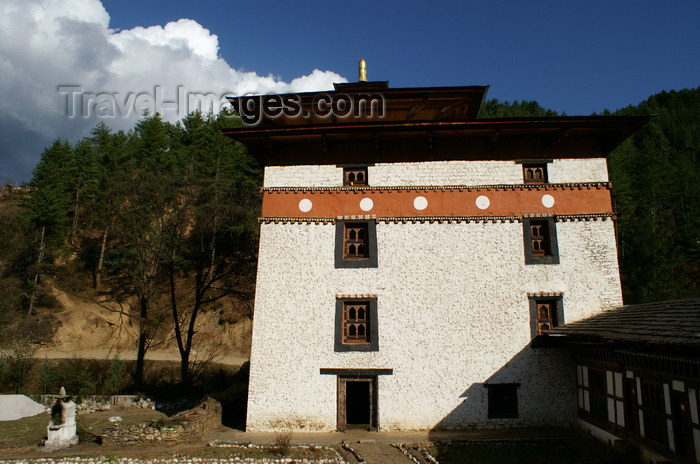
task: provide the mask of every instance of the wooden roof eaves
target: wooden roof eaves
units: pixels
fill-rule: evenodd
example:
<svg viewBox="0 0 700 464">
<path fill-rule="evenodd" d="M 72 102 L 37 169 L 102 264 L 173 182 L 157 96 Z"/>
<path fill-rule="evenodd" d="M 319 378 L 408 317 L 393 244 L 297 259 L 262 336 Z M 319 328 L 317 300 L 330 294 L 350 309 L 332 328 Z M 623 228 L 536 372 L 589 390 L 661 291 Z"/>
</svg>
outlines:
<svg viewBox="0 0 700 464">
<path fill-rule="evenodd" d="M 354 131 L 370 129 L 375 130 L 399 129 L 408 130 L 420 128 L 430 128 L 434 130 L 459 129 L 464 130 L 472 130 L 488 128 L 498 128 L 502 130 L 527 129 L 535 132 L 547 129 L 569 130 L 576 129 L 608 129 L 623 128 L 633 131 L 647 122 L 650 118 L 646 116 L 614 116 L 600 117 L 578 116 L 568 117 L 534 118 L 467 119 L 432 121 L 410 121 L 390 122 L 374 121 L 328 124 L 278 126 L 274 127 L 244 128 L 223 130 L 224 134 L 232 136 L 243 136 L 269 134 L 279 135 L 306 132 L 313 133 L 327 131 L 340 131 L 347 130 Z"/>
<path fill-rule="evenodd" d="M 492 136 L 496 134 L 502 136 L 508 133 L 515 135 L 550 135 L 549 145 L 559 143 L 574 131 L 590 131 L 598 133 L 617 131 L 606 145 L 616 146 L 649 120 L 646 116 L 611 116 L 604 117 L 575 116 L 571 117 L 482 119 L 474 120 L 429 121 L 373 122 L 306 125 L 234 129 L 224 130 L 224 134 L 242 142 L 258 140 L 271 137 L 277 139 L 290 137 L 299 138 L 314 138 L 320 134 L 355 135 L 365 132 L 396 133 L 418 131 L 437 133 L 451 131 L 467 134 Z"/>
</svg>

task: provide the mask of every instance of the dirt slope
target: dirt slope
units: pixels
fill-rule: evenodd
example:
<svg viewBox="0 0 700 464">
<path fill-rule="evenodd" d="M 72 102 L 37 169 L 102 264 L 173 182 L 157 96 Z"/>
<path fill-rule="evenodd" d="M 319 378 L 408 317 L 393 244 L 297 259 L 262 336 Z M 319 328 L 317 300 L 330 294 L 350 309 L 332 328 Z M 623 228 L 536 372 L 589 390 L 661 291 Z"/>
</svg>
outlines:
<svg viewBox="0 0 700 464">
<path fill-rule="evenodd" d="M 122 360 L 135 359 L 136 355 L 137 326 L 134 321 L 120 314 L 113 305 L 103 305 L 88 297 L 69 294 L 55 288 L 51 291 L 60 303 L 60 307 L 51 311 L 60 324 L 51 343 L 39 348 L 34 357 L 43 358 L 68 358 L 73 357 L 99 359 L 113 358 L 116 354 Z M 216 362 L 233 365 L 240 365 L 249 359 L 251 323 L 248 318 L 241 318 L 234 322 L 224 322 L 219 312 L 204 312 L 198 317 L 192 359 L 202 359 L 216 353 Z M 146 355 L 146 359 L 179 361 L 180 357 L 172 328 L 166 325 L 159 333 L 153 347 L 149 349 Z M 112 311 L 104 307 L 111 307 Z"/>
</svg>

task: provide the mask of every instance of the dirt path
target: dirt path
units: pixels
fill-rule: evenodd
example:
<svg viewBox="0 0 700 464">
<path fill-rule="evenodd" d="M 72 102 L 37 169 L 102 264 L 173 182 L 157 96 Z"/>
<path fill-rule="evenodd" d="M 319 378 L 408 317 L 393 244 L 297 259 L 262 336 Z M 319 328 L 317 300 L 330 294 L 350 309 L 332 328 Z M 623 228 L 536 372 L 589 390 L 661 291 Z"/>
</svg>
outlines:
<svg viewBox="0 0 700 464">
<path fill-rule="evenodd" d="M 362 443 L 353 443 L 348 445 L 364 459 L 367 464 L 413 464 L 411 460 L 400 452 L 399 450 L 390 444 L 384 443 L 377 443 L 366 442 Z"/>
<path fill-rule="evenodd" d="M 127 350 L 117 351 L 107 348 L 93 348 L 75 349 L 68 351 L 53 347 L 45 348 L 42 347 L 35 352 L 34 358 L 41 359 L 60 359 L 71 358 L 94 359 L 106 360 L 113 359 L 116 355 L 121 360 L 136 360 L 136 350 Z M 180 356 L 177 350 L 154 350 L 146 352 L 146 360 L 159 361 L 167 361 L 180 362 Z M 215 358 L 214 362 L 232 366 L 240 366 L 249 360 L 248 358 L 234 355 L 223 355 Z"/>
</svg>

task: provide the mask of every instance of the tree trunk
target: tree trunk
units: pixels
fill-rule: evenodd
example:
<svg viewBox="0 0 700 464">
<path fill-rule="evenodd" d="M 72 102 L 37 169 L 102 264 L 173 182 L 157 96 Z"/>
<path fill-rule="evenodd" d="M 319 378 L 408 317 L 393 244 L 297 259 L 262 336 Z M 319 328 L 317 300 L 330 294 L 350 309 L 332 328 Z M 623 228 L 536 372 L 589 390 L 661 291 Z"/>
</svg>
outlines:
<svg viewBox="0 0 700 464">
<path fill-rule="evenodd" d="M 79 204 L 80 198 L 80 187 L 76 189 L 75 209 L 73 219 L 71 235 L 71 244 L 75 245 L 75 241 L 77 233 L 79 218 L 80 202 Z"/>
<path fill-rule="evenodd" d="M 35 275 L 34 284 L 32 292 L 30 299 L 29 307 L 27 315 L 27 319 L 31 316 L 36 297 L 40 273 L 40 269 L 39 268 L 44 256 L 45 248 L 45 226 L 42 226 L 40 249 L 38 258 L 37 263 L 37 270 Z"/>
<path fill-rule="evenodd" d="M 140 317 L 139 321 L 140 325 L 139 330 L 139 337 L 137 354 L 136 367 L 134 377 L 135 386 L 140 389 L 143 385 L 144 360 L 146 351 L 147 337 L 147 312 L 148 302 L 146 298 L 142 296 L 140 299 Z"/>
<path fill-rule="evenodd" d="M 105 253 L 108 234 L 109 226 L 109 221 L 104 230 L 102 240 L 100 252 L 96 269 L 95 278 L 95 288 L 100 291 L 101 285 L 101 274 L 103 266 Z"/>
<path fill-rule="evenodd" d="M 183 340 L 178 310 L 177 305 L 174 272 L 171 268 L 169 274 L 170 294 L 175 336 L 181 358 L 180 375 L 180 384 L 183 386 L 189 386 L 190 382 L 189 357 L 191 350 L 191 336 L 188 329 L 188 337 L 186 345 Z"/>
<path fill-rule="evenodd" d="M 181 373 L 180 380 L 181 385 L 186 387 L 190 385 L 190 378 L 189 361 L 190 349 L 181 352 L 181 364 L 180 369 Z"/>
</svg>

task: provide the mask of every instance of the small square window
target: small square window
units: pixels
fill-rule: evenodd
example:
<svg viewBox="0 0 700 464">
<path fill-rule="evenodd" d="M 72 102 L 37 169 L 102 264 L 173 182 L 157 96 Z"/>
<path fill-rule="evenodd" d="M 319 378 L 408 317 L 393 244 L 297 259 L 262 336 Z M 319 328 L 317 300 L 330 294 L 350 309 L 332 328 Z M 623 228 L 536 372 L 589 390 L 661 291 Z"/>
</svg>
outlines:
<svg viewBox="0 0 700 464">
<path fill-rule="evenodd" d="M 336 223 L 335 268 L 370 268 L 377 267 L 377 252 L 376 221 L 348 220 L 338 220 Z"/>
<path fill-rule="evenodd" d="M 525 260 L 526 264 L 559 264 L 559 259 L 556 232 L 556 224 L 553 218 L 527 218 L 523 219 L 523 229 L 525 252 Z"/>
<path fill-rule="evenodd" d="M 551 328 L 564 324 L 563 306 L 561 297 L 549 298 L 529 297 L 531 325 L 532 337 L 548 333 Z"/>
<path fill-rule="evenodd" d="M 525 183 L 548 183 L 547 164 L 545 163 L 539 163 L 537 164 L 523 164 L 523 177 Z"/>
<path fill-rule="evenodd" d="M 367 178 L 367 167 L 347 167 L 343 169 L 343 186 L 364 186 L 368 185 Z"/>
<path fill-rule="evenodd" d="M 340 298 L 336 300 L 335 345 L 335 352 L 352 351 L 378 351 L 377 303 L 376 298 L 360 299 L 344 299 Z"/>
<path fill-rule="evenodd" d="M 485 384 L 488 395 L 488 419 L 513 418 L 518 418 L 518 411 L 517 388 L 521 385 L 513 383 L 514 384 Z"/>
</svg>

